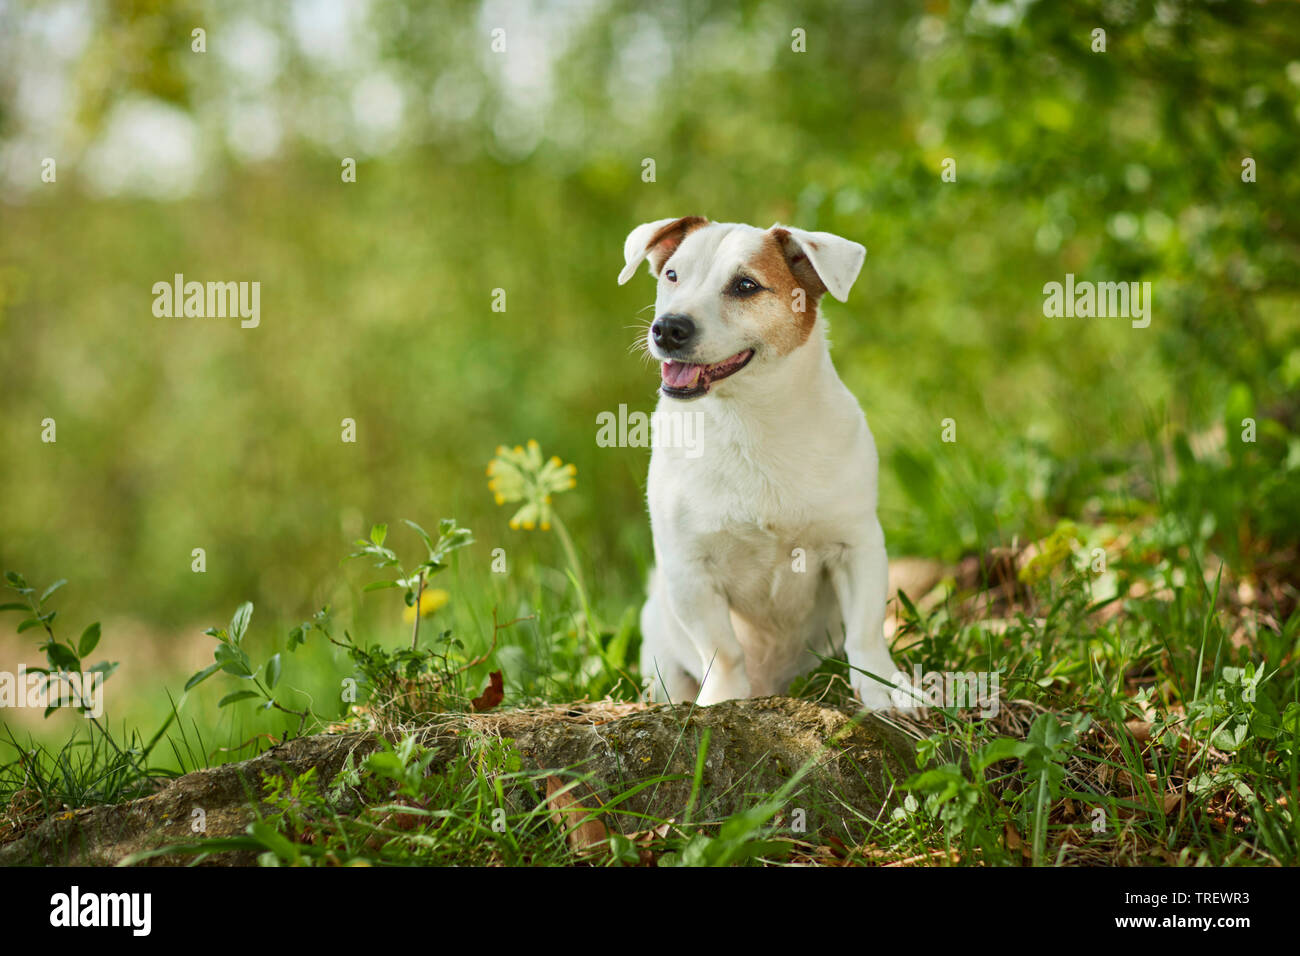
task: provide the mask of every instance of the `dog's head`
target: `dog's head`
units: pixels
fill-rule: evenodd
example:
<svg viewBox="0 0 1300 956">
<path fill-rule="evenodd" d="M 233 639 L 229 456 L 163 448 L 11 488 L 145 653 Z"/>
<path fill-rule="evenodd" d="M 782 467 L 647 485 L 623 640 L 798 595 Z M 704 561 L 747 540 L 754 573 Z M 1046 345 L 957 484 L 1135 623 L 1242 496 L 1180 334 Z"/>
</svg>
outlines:
<svg viewBox="0 0 1300 956">
<path fill-rule="evenodd" d="M 699 398 L 733 375 L 758 376 L 806 344 L 816 326 L 818 301 L 825 291 L 844 302 L 867 254 L 863 245 L 831 234 L 775 225 L 766 231 L 744 224 L 713 223 L 699 216 L 642 223 L 628 235 L 624 248 L 625 264 L 618 283 L 628 282 L 644 259 L 658 282 L 655 317 L 647 334 L 648 351 L 662 363 L 662 393 L 675 399 Z"/>
</svg>

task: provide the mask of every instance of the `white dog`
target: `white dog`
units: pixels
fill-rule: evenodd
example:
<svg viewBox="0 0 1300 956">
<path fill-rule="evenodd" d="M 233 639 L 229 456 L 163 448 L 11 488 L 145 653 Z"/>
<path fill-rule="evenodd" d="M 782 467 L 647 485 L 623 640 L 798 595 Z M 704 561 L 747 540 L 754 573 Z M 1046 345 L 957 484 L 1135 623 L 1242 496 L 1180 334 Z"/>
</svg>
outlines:
<svg viewBox="0 0 1300 956">
<path fill-rule="evenodd" d="M 864 246 L 831 234 L 775 225 L 766 231 L 748 225 L 710 222 L 695 216 L 644 223 L 627 236 L 620 285 L 629 280 L 644 259 L 659 283 L 647 349 L 662 365 L 661 399 L 655 414 L 656 433 L 664 431 L 671 416 L 697 415 L 699 447 L 691 451 L 656 438 L 649 471 L 648 496 L 656 565 L 642 613 L 642 670 L 655 697 L 709 703 L 785 692 L 792 678 L 817 666 L 819 654 L 847 652 L 853 688 L 866 708 L 883 709 L 898 701 L 907 682 L 893 661 L 883 633 L 888 588 L 886 544 L 877 516 L 877 451 L 862 410 L 833 368 L 818 302 L 824 291 L 844 302 L 865 260 Z"/>
</svg>

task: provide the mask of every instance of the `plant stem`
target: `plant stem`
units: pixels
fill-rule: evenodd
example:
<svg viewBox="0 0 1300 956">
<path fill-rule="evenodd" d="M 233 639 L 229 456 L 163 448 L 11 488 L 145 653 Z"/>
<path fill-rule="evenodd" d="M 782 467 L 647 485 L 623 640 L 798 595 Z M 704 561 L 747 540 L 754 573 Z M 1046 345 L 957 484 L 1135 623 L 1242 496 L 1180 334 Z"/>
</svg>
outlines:
<svg viewBox="0 0 1300 956">
<path fill-rule="evenodd" d="M 288 708 L 274 700 L 274 694 L 258 680 L 254 678 L 255 685 L 272 707 L 282 712 L 299 718 L 299 723 L 297 735 L 301 736 L 311 711 L 310 706 L 305 710 L 299 711 Z M 286 740 L 289 738 L 286 731 Z"/>
<path fill-rule="evenodd" d="M 590 605 L 580 565 L 575 547 L 564 523 L 558 514 L 553 514 L 552 519 L 554 527 L 565 551 L 567 559 L 574 576 L 582 608 L 580 623 L 581 636 L 585 638 L 587 624 L 588 610 Z"/>
<path fill-rule="evenodd" d="M 129 760 L 132 766 L 143 776 L 147 776 L 146 772 L 120 749 L 111 736 L 93 715 L 87 714 L 85 715 L 119 756 Z M 54 633 L 47 621 L 43 621 L 42 626 L 52 643 L 56 642 Z M 33 604 L 29 596 L 28 601 L 35 616 L 40 617 L 40 604 Z M 77 697 L 77 707 L 86 707 L 83 697 L 78 692 Z M 47 679 L 47 688 L 49 683 Z"/>
<path fill-rule="evenodd" d="M 1035 814 L 1032 853 L 1032 862 L 1035 867 L 1042 866 L 1042 857 L 1045 849 L 1046 833 L 1046 814 L 1049 792 L 1047 770 L 1040 775 Z"/>
<path fill-rule="evenodd" d="M 415 614 L 413 626 L 411 646 L 412 650 L 415 650 L 417 646 L 420 621 L 421 617 L 421 602 L 425 581 L 425 572 L 421 571 L 419 575 L 415 604 Z"/>
</svg>

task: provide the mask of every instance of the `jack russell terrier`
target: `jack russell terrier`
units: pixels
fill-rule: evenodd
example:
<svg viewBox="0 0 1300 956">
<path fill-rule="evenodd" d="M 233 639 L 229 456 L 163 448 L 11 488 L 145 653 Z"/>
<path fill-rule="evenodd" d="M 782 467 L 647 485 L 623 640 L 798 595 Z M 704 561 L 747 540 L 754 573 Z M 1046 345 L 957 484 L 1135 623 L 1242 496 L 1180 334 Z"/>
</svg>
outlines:
<svg viewBox="0 0 1300 956">
<path fill-rule="evenodd" d="M 641 667 L 654 698 L 710 704 L 725 700 L 784 693 L 793 678 L 817 666 L 819 656 L 846 650 L 854 692 L 868 709 L 888 709 L 908 682 L 893 661 L 883 631 L 888 593 L 888 565 L 883 532 L 876 515 L 878 453 L 862 410 L 832 366 L 819 300 L 825 291 L 844 302 L 866 257 L 864 246 L 832 234 L 776 225 L 767 230 L 692 216 L 640 224 L 626 238 L 620 285 L 632 278 L 643 259 L 658 282 L 654 316 L 645 345 L 662 365 L 658 424 L 695 402 L 702 455 L 656 441 L 649 468 L 648 499 L 656 564 L 640 619 L 643 636 Z"/>
</svg>

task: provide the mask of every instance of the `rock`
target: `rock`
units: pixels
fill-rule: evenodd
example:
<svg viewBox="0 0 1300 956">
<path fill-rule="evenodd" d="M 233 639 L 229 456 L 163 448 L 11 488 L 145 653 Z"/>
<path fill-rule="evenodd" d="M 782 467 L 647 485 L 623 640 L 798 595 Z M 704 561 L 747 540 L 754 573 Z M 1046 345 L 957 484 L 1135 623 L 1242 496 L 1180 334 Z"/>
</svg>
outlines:
<svg viewBox="0 0 1300 956">
<path fill-rule="evenodd" d="M 727 702 L 704 708 L 682 705 L 648 708 L 606 723 L 569 724 L 518 721 L 505 714 L 495 732 L 512 737 L 527 767 L 572 769 L 568 779 L 584 776 L 595 800 L 583 800 L 589 810 L 646 780 L 665 776 L 657 785 L 642 789 L 617 807 L 606 822 L 616 831 L 626 833 L 646 828 L 646 821 L 631 814 L 682 820 L 691 792 L 698 748 L 707 730 L 709 739 L 693 821 L 719 820 L 775 792 L 806 762 L 815 761 L 777 818 L 793 824 L 794 810 L 802 808 L 808 834 L 828 826 L 843 833 L 846 804 L 869 816 L 878 813 L 890 788 L 890 776 L 900 780 L 907 775 L 913 748 L 910 738 L 871 714 L 856 724 L 847 713 L 808 701 L 771 697 Z"/>
<path fill-rule="evenodd" d="M 569 793 L 589 809 L 609 804 L 616 796 L 636 790 L 600 818 L 608 829 L 629 834 L 648 827 L 641 814 L 682 821 L 687 811 L 698 751 L 707 731 L 708 745 L 692 820 L 697 823 L 716 821 L 776 793 L 804 763 L 812 763 L 773 821 L 798 833 L 844 832 L 844 821 L 853 811 L 873 817 L 885 804 L 892 780 L 902 780 L 912 765 L 912 740 L 885 720 L 869 714 L 856 721 L 845 712 L 808 701 L 775 697 L 727 702 L 710 707 L 598 703 L 530 711 L 439 715 L 417 733 L 438 752 L 430 772 L 440 772 L 476 732 L 513 740 L 525 769 L 551 772 L 564 782 L 582 779 Z M 159 793 L 120 805 L 94 807 L 58 814 L 0 848 L 0 865 L 38 864 L 113 865 L 135 852 L 198 839 L 242 834 L 252 819 L 264 772 L 296 776 L 315 766 L 322 783 L 330 782 L 351 753 L 357 761 L 378 747 L 377 736 L 354 733 L 298 738 L 247 761 L 189 774 L 169 782 Z M 212 861 L 230 864 L 252 863 L 251 854 L 214 854 Z M 190 829 L 196 808 L 204 811 L 206 830 L 201 836 Z M 193 858 L 161 856 L 149 862 L 176 864 Z"/>
<path fill-rule="evenodd" d="M 349 752 L 360 758 L 379 746 L 372 734 L 346 734 L 298 738 L 244 762 L 228 764 L 187 774 L 168 782 L 158 793 L 117 805 L 102 805 L 57 813 L 0 849 L 0 866 L 25 865 L 112 866 L 133 853 L 201 838 L 241 835 L 253 817 L 254 794 L 261 795 L 262 773 L 279 773 L 293 777 L 315 766 L 323 779 L 329 780 L 342 768 Z M 192 856 L 156 857 L 152 863 L 176 865 L 191 862 Z M 203 812 L 204 832 L 196 833 L 192 828 L 196 809 Z M 225 853 L 222 862 L 253 862 L 251 855 L 240 857 Z"/>
</svg>

